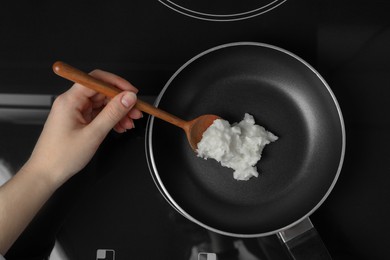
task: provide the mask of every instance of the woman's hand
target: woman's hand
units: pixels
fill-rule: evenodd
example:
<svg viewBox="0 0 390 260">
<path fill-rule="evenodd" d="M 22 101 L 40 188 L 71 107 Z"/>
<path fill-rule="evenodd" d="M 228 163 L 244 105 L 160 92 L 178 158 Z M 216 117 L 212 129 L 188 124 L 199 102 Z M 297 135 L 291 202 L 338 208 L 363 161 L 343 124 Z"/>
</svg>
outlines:
<svg viewBox="0 0 390 260">
<path fill-rule="evenodd" d="M 109 101 L 105 96 L 75 83 L 71 89 L 58 97 L 55 101 L 40 137 L 30 159 L 27 163 L 24 168 L 42 172 L 52 183 L 55 189 L 73 175 L 82 169 L 90 160 L 105 137 L 112 128 L 121 133 L 134 127 L 134 119 L 142 118 L 142 113 L 138 110 L 133 108 L 136 102 L 136 94 L 138 90 L 127 81 L 113 74 L 99 70 L 95 70 L 89 75 L 118 87 L 124 91 Z"/>
</svg>

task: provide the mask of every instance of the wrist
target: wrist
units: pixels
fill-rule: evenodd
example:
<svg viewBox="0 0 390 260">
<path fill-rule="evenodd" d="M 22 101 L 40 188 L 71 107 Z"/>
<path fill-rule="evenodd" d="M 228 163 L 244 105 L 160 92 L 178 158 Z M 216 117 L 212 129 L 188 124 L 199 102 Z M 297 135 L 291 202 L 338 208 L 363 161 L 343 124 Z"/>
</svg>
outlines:
<svg viewBox="0 0 390 260">
<path fill-rule="evenodd" d="M 52 193 L 62 185 L 66 180 L 66 179 L 61 172 L 55 169 L 50 168 L 44 163 L 35 161 L 34 159 L 30 158 L 25 164 L 20 171 L 24 174 L 27 174 L 34 178 L 37 185 L 42 185 Z"/>
</svg>

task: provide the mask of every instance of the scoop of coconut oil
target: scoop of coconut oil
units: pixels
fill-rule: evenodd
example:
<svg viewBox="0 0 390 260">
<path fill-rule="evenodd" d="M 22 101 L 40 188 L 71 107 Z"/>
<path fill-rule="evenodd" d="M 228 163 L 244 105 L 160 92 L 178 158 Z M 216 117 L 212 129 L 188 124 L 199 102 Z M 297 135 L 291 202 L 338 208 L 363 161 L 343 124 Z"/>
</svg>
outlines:
<svg viewBox="0 0 390 260">
<path fill-rule="evenodd" d="M 261 126 L 255 124 L 255 121 L 252 115 L 246 113 L 243 120 L 241 122 L 230 125 L 228 121 L 221 119 L 216 119 L 213 123 L 204 133 L 202 139 L 198 144 L 197 152 L 198 156 L 205 159 L 212 158 L 219 162 L 222 166 L 234 169 L 233 176 L 235 180 L 248 180 L 253 176 L 258 177 L 258 173 L 256 165 L 261 158 L 262 151 L 266 145 L 277 140 L 279 138 Z"/>
</svg>

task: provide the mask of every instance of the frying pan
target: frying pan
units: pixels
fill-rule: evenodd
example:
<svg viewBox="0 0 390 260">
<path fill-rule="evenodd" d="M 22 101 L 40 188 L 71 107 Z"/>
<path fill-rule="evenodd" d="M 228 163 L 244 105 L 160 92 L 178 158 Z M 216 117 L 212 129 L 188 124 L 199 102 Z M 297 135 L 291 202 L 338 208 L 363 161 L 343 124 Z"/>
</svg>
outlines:
<svg viewBox="0 0 390 260">
<path fill-rule="evenodd" d="M 241 42 L 217 46 L 196 56 L 183 65 L 169 80 L 157 98 L 154 105 L 185 119 L 194 118 L 203 114 L 216 114 L 232 123 L 240 121 L 246 112 L 253 115 L 256 122 L 279 137 L 277 141 L 269 145 L 264 149 L 261 161 L 257 165 L 260 176 L 246 181 L 233 180 L 232 170 L 221 166 L 214 160 L 205 160 L 198 157 L 191 149 L 182 130 L 153 117 L 148 120 L 146 149 L 149 168 L 153 178 L 161 193 L 174 208 L 188 219 L 214 232 L 235 237 L 257 237 L 277 234 L 291 251 L 300 251 L 301 245 L 300 241 L 319 240 L 308 217 L 324 202 L 334 186 L 341 171 L 345 149 L 345 130 L 341 110 L 335 97 L 327 83 L 307 62 L 290 52 L 275 46 L 251 42 Z M 315 242 L 318 250 L 326 250 L 321 243 Z"/>
</svg>

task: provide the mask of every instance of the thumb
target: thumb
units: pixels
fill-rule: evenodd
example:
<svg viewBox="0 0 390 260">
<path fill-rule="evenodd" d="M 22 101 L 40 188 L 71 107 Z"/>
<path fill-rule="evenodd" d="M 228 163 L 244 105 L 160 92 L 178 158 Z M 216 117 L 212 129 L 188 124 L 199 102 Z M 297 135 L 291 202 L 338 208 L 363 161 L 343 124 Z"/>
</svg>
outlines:
<svg viewBox="0 0 390 260">
<path fill-rule="evenodd" d="M 107 135 L 110 130 L 124 117 L 125 117 L 130 110 L 135 105 L 137 98 L 135 93 L 129 91 L 125 91 L 112 98 L 103 109 L 90 124 L 93 129 L 94 133 L 100 133 L 103 137 Z"/>
</svg>

